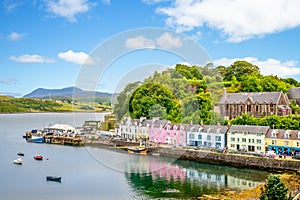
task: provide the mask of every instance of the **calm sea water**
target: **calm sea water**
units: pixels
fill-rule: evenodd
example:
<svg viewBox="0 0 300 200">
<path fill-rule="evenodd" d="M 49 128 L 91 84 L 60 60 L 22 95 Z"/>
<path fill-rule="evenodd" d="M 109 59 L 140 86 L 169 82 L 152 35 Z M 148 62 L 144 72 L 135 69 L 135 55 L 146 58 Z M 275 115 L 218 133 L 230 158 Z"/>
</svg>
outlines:
<svg viewBox="0 0 300 200">
<path fill-rule="evenodd" d="M 85 120 L 103 120 L 103 114 L 85 113 L 32 113 L 28 114 L 0 114 L 0 134 L 1 138 L 0 149 L 0 193 L 1 199 L 10 200 L 24 199 L 37 200 L 43 199 L 72 200 L 83 199 L 87 200 L 112 199 L 159 199 L 168 198 L 187 199 L 207 194 L 213 194 L 227 188 L 234 189 L 242 189 L 254 187 L 267 178 L 268 173 L 256 170 L 251 170 L 171 159 L 148 155 L 144 156 L 134 155 L 107 149 L 87 147 L 75 147 L 45 144 L 28 143 L 21 137 L 25 132 L 34 129 L 46 127 L 56 123 L 69 124 L 75 126 L 82 126 Z M 12 161 L 20 156 L 15 155 L 19 151 L 26 152 L 23 158 L 23 165 L 14 165 Z M 62 183 L 45 181 L 48 175 L 62 176 Z M 45 159 L 41 161 L 34 161 L 33 157 L 36 153 L 43 155 Z"/>
</svg>

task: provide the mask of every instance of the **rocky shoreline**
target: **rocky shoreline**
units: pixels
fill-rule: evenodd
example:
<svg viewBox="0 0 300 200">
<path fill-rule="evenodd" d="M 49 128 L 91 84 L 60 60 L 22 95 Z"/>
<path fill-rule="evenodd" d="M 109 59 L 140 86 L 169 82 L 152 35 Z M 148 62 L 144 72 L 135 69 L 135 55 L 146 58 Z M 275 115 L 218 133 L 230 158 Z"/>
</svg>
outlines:
<svg viewBox="0 0 300 200">
<path fill-rule="evenodd" d="M 214 152 L 206 150 L 194 149 L 190 149 L 182 147 L 172 148 L 174 147 L 165 146 L 159 145 L 161 146 L 149 146 L 149 153 L 158 155 L 162 156 L 175 158 L 193 161 L 224 165 L 238 167 L 249 168 L 263 170 L 271 172 L 288 173 L 300 173 L 300 160 L 289 159 L 279 158 L 272 158 L 259 156 L 255 156 L 239 154 L 226 153 L 222 152 Z M 86 146 L 94 147 L 107 148 L 116 150 L 125 151 L 128 146 L 137 146 L 139 143 L 131 142 L 120 141 L 104 140 L 98 141 L 85 141 Z"/>
</svg>

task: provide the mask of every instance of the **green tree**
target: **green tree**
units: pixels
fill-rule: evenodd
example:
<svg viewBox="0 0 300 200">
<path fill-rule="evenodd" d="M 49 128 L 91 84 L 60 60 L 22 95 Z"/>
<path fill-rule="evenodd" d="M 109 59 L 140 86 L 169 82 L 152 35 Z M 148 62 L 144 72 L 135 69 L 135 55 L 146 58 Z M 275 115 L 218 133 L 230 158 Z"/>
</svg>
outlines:
<svg viewBox="0 0 300 200">
<path fill-rule="evenodd" d="M 237 61 L 233 63 L 233 64 L 226 68 L 226 70 L 224 74 L 224 79 L 229 81 L 232 80 L 232 77 L 235 76 L 239 82 L 241 80 L 243 76 L 251 74 L 254 75 L 260 75 L 259 67 L 248 62 L 244 61 Z M 221 69 L 220 67 L 219 69 Z"/>
<path fill-rule="evenodd" d="M 270 175 L 268 178 L 266 183 L 262 189 L 261 193 L 259 197 L 260 200 L 287 200 L 292 199 L 290 194 L 288 198 L 287 195 L 288 189 L 285 185 L 280 179 L 278 176 L 274 175 Z"/>
</svg>

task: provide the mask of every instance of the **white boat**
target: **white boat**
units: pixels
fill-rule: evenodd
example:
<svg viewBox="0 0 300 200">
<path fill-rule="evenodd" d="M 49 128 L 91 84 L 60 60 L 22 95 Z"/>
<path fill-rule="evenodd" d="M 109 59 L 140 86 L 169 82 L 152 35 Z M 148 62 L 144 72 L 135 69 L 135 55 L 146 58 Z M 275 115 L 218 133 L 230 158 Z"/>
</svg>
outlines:
<svg viewBox="0 0 300 200">
<path fill-rule="evenodd" d="M 20 158 L 13 160 L 13 163 L 16 164 L 22 165 L 23 160 Z"/>
</svg>

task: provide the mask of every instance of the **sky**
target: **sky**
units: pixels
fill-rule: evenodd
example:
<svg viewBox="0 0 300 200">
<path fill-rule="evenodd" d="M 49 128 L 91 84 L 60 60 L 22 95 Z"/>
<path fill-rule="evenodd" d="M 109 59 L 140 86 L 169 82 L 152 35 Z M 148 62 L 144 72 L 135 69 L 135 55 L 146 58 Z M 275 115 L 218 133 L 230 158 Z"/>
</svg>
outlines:
<svg viewBox="0 0 300 200">
<path fill-rule="evenodd" d="M 261 73 L 265 75 L 276 75 L 283 78 L 290 77 L 300 80 L 300 14 L 300 1 L 296 0 L 126 0 L 1 0 L 0 8 L 0 94 L 21 97 L 38 88 L 57 89 L 73 86 L 77 86 L 83 89 L 92 89 L 103 92 L 118 92 L 129 82 L 143 79 L 156 70 L 160 71 L 179 63 L 202 65 L 211 61 L 216 66 L 221 65 L 228 66 L 237 60 L 245 60 L 259 66 Z"/>
</svg>

